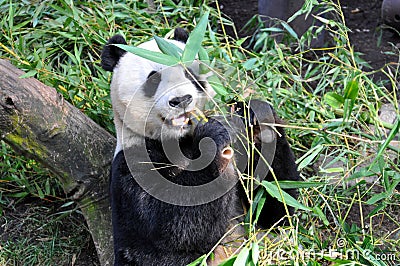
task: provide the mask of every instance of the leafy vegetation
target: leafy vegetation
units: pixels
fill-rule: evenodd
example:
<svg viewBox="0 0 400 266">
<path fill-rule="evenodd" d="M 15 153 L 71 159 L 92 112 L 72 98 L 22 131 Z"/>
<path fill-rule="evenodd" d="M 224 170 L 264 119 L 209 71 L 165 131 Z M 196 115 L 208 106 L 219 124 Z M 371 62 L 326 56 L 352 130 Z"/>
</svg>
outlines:
<svg viewBox="0 0 400 266">
<path fill-rule="evenodd" d="M 299 37 L 287 23 L 277 21 L 276 27 L 265 28 L 256 16 L 247 25 L 258 29 L 249 38 L 233 38 L 225 35 L 225 28 L 234 25 L 216 9 L 200 5 L 198 1 L 155 1 L 154 7 L 138 1 L 118 2 L 111 1 L 87 2 L 62 0 L 37 2 L 0 0 L 0 57 L 9 59 L 15 65 L 27 72 L 26 77 L 34 77 L 55 88 L 69 101 L 110 132 L 114 132 L 109 95 L 110 74 L 103 71 L 99 65 L 100 50 L 110 36 L 120 32 L 134 46 L 155 36 L 168 36 L 178 26 L 192 30 L 197 20 L 209 9 L 209 21 L 203 42 L 211 67 L 220 80 L 216 102 L 222 103 L 238 98 L 256 97 L 268 100 L 286 122 L 288 138 L 297 156 L 301 176 L 307 183 L 285 185 L 299 187 L 301 193 L 297 201 L 290 201 L 299 208 L 286 227 L 275 227 L 263 233 L 248 223 L 248 239 L 240 243 L 242 249 L 223 265 L 268 265 L 272 264 L 305 265 L 390 265 L 400 260 L 400 204 L 399 133 L 400 122 L 396 67 L 386 66 L 380 70 L 386 74 L 387 79 L 380 82 L 375 81 L 367 63 L 352 49 L 340 4 L 329 1 L 307 1 L 297 15 L 310 13 L 317 4 L 320 8 L 315 16 L 322 24 Z M 68 265 L 75 259 L 81 248 L 91 240 L 88 234 L 73 234 L 67 237 L 60 237 L 61 225 L 73 226 L 72 232 L 82 232 L 75 228 L 83 228 L 73 217 L 80 214 L 64 196 L 57 181 L 33 161 L 16 155 L 2 141 L 0 167 L 0 203 L 2 224 L 13 223 L 11 214 L 35 201 L 40 203 L 25 216 L 20 216 L 21 225 L 30 224 L 30 230 L 38 234 L 2 235 L 0 242 L 0 263 L 8 265 Z M 323 30 L 332 37 L 326 48 L 309 49 L 312 36 Z M 378 112 L 383 104 L 391 105 L 397 117 L 395 121 L 383 121 Z M 249 195 L 255 200 L 250 212 L 258 213 L 258 205 L 264 204 L 262 195 Z M 281 197 L 279 190 L 271 183 L 262 183 L 267 191 Z M 278 42 L 271 36 L 282 33 L 282 41 Z M 205 255 L 196 262 L 204 263 Z M 29 251 L 23 252 L 29 244 Z M 194 55 L 184 55 L 191 59 Z"/>
</svg>

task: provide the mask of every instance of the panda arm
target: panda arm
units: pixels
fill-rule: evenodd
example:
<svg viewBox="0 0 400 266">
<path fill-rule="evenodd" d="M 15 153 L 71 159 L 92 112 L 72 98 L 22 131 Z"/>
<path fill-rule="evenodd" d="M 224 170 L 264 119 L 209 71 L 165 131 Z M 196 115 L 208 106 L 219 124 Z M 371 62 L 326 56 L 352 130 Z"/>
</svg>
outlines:
<svg viewBox="0 0 400 266">
<path fill-rule="evenodd" d="M 193 186 L 205 184 L 210 182 L 224 173 L 231 160 L 223 154 L 225 148 L 229 147 L 231 142 L 229 134 L 225 127 L 218 121 L 210 118 L 207 123 L 200 123 L 196 126 L 192 135 L 182 139 L 177 143 L 165 141 L 163 143 L 156 140 L 146 140 L 147 151 L 149 151 L 151 160 L 163 177 L 174 183 L 187 186 Z M 168 145 L 172 143 L 172 147 Z"/>
<path fill-rule="evenodd" d="M 229 127 L 225 125 L 221 122 L 215 119 L 210 118 L 207 123 L 199 123 L 196 127 L 194 132 L 193 147 L 193 157 L 198 158 L 202 152 L 209 156 L 215 156 L 211 163 L 207 165 L 203 170 L 208 173 L 212 173 L 213 176 L 217 176 L 223 172 L 227 166 L 231 161 L 229 157 L 225 156 L 224 153 L 231 143 L 233 139 L 229 131 Z M 202 149 L 200 152 L 201 141 L 206 138 L 210 138 L 215 145 L 216 149 L 216 153 L 214 155 L 214 149 L 207 145 L 203 145 Z"/>
<path fill-rule="evenodd" d="M 277 127 L 275 147 L 271 165 L 272 171 L 267 171 L 264 176 L 260 176 L 261 180 L 265 180 L 270 182 L 274 182 L 276 177 L 277 181 L 288 180 L 292 180 L 296 181 L 300 179 L 294 155 L 286 138 L 284 127 Z M 268 134 L 261 136 L 262 132 L 269 132 L 263 130 L 268 129 L 260 125 L 269 123 L 278 124 L 283 124 L 283 122 L 277 115 L 275 111 L 267 102 L 255 100 L 251 100 L 248 104 L 250 108 L 246 109 L 248 118 L 245 122 L 247 128 L 252 127 L 254 132 L 253 137 L 254 146 L 261 151 L 264 158 L 269 158 L 268 149 L 260 148 L 263 146 L 270 147 L 263 141 L 269 141 Z M 265 203 L 258 220 L 258 225 L 266 228 L 269 227 L 286 215 L 286 210 L 283 204 L 268 194 L 267 193 Z M 250 172 L 247 168 L 245 172 L 249 172 L 253 173 L 259 164 L 264 164 L 259 155 L 255 151 L 254 163 L 250 164 L 254 167 Z M 249 209 L 250 206 L 247 197 L 242 186 L 238 189 L 242 200 Z M 239 103 L 237 107 L 237 112 L 240 116 L 244 116 L 244 107 L 243 103 Z M 294 189 L 284 190 L 296 199 L 298 191 Z M 289 213 L 293 213 L 293 208 L 288 206 Z M 256 190 L 263 189 L 260 185 Z"/>
</svg>

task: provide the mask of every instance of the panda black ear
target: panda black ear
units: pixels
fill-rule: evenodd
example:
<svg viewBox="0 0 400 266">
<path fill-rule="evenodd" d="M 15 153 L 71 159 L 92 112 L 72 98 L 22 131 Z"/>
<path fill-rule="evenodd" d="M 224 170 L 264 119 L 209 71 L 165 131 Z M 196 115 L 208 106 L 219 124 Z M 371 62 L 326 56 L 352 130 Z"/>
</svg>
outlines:
<svg viewBox="0 0 400 266">
<path fill-rule="evenodd" d="M 111 44 L 124 44 L 126 45 L 127 43 L 122 35 L 116 35 L 109 39 L 109 40 L 105 46 L 104 47 L 101 56 L 101 64 L 102 68 L 108 71 L 112 72 L 114 68 L 117 64 L 119 60 L 119 59 L 127 52 Z"/>
<path fill-rule="evenodd" d="M 188 39 L 189 35 L 189 33 L 185 30 L 182 28 L 176 28 L 174 31 L 174 39 L 181 42 L 186 43 Z"/>
</svg>

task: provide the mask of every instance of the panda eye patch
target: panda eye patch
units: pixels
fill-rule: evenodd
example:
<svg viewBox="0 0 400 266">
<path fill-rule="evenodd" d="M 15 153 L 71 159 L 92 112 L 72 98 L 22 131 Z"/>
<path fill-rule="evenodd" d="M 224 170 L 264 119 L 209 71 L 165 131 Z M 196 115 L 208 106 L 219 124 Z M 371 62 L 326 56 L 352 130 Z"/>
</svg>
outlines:
<svg viewBox="0 0 400 266">
<path fill-rule="evenodd" d="M 203 81 L 199 81 L 197 75 L 195 75 L 193 71 L 189 68 L 185 71 L 185 76 L 188 80 L 192 81 L 191 82 L 196 88 L 199 92 L 204 92 L 204 88 L 205 86 Z"/>
<path fill-rule="evenodd" d="M 148 74 L 147 79 L 148 79 L 152 76 L 158 72 L 154 70 L 153 70 Z"/>
<path fill-rule="evenodd" d="M 161 73 L 153 70 L 153 71 L 150 72 L 147 78 L 147 79 L 143 85 L 144 95 L 147 97 L 152 97 L 154 96 L 161 81 Z"/>
</svg>

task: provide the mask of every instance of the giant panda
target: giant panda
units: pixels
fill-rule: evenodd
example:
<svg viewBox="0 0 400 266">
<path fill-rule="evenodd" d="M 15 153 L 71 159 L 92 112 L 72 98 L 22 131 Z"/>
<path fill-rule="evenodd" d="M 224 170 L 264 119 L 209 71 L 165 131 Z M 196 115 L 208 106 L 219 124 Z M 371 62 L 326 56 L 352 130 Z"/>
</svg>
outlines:
<svg viewBox="0 0 400 266">
<path fill-rule="evenodd" d="M 249 208 L 249 203 L 240 185 L 238 172 L 235 168 L 236 156 L 232 157 L 232 147 L 239 141 L 237 128 L 222 119 L 210 117 L 202 119 L 194 115 L 204 110 L 204 106 L 215 94 L 205 77 L 199 74 L 199 65 L 195 62 L 188 67 L 180 66 L 168 67 L 148 60 L 120 49 L 113 44 L 127 44 L 122 35 L 114 35 L 104 47 L 101 56 L 101 64 L 104 69 L 113 73 L 110 89 L 117 139 L 116 148 L 112 164 L 110 183 L 110 196 L 111 200 L 115 265 L 169 265 L 173 266 L 186 265 L 212 250 L 227 234 L 237 222 L 235 218 L 243 215 L 243 206 Z M 278 134 L 273 135 L 276 140 L 276 152 L 278 156 L 271 164 L 277 179 L 298 180 L 298 175 L 293 155 L 281 127 Z M 283 205 L 274 199 L 268 197 L 259 221 L 260 226 L 267 226 L 281 219 L 286 213 Z M 247 109 L 250 119 L 244 123 L 245 127 L 256 129 L 253 139 L 257 148 L 263 140 L 260 136 L 260 122 L 248 104 L 239 103 L 230 108 L 235 115 L 244 116 Z M 174 39 L 168 41 L 183 49 L 189 35 L 185 30 L 179 28 L 174 31 Z M 154 39 L 137 46 L 152 51 L 160 51 Z M 252 105 L 262 110 L 271 108 L 269 104 L 258 101 Z M 217 259 L 208 261 L 208 265 L 217 265 L 221 261 Z M 269 172 L 266 179 L 273 180 L 273 176 Z M 296 191 L 288 191 L 294 196 Z"/>
</svg>

